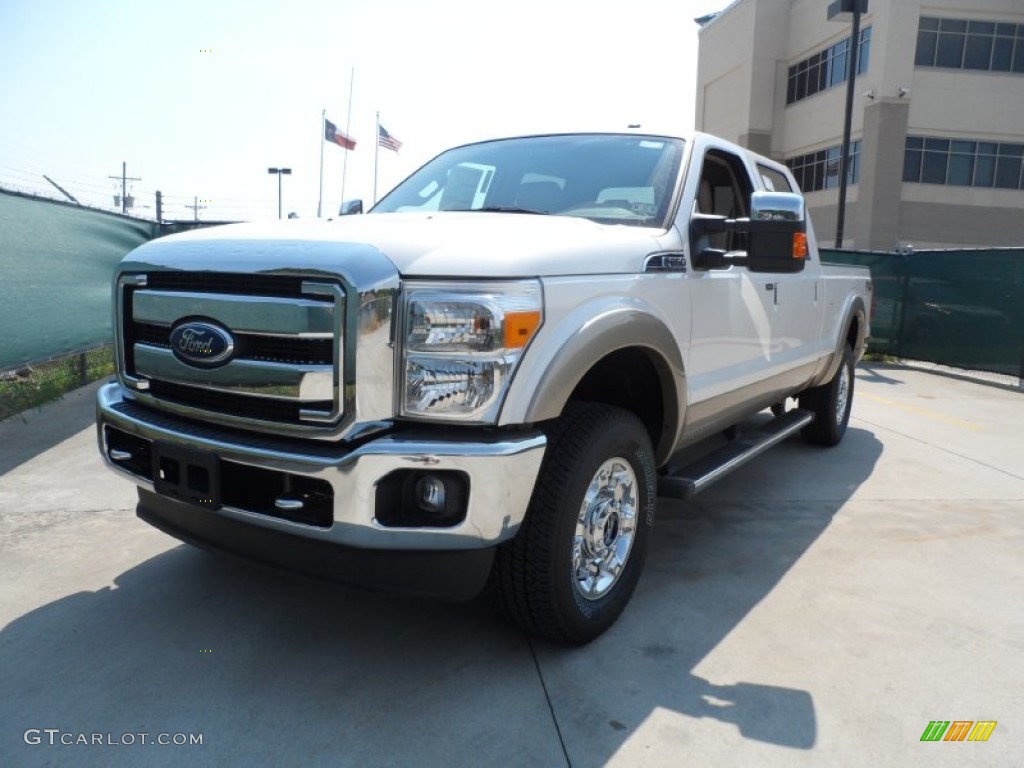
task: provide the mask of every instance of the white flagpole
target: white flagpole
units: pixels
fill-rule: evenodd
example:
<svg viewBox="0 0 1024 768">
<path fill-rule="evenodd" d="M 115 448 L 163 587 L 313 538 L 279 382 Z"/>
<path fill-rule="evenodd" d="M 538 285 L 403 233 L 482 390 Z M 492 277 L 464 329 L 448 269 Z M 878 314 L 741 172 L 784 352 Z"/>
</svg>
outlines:
<svg viewBox="0 0 1024 768">
<path fill-rule="evenodd" d="M 352 94 L 354 82 L 354 67 L 352 67 L 350 75 L 350 87 L 348 109 L 345 132 L 347 137 L 351 138 L 352 134 L 350 129 L 352 101 Z M 347 170 L 347 158 L 350 150 L 346 149 L 343 161 L 343 173 L 341 193 L 342 203 L 344 205 L 345 195 L 345 190 Z"/>
<path fill-rule="evenodd" d="M 325 108 L 322 112 L 319 138 L 320 144 L 320 164 L 319 187 L 319 193 L 317 214 L 317 218 L 322 218 L 323 186 L 323 164 L 325 136 Z"/>
<path fill-rule="evenodd" d="M 380 129 L 379 110 L 376 113 L 376 125 L 374 138 L 375 144 L 374 176 L 373 197 L 373 203 L 375 204 L 377 200 L 378 161 L 379 159 L 379 145 Z"/>
</svg>

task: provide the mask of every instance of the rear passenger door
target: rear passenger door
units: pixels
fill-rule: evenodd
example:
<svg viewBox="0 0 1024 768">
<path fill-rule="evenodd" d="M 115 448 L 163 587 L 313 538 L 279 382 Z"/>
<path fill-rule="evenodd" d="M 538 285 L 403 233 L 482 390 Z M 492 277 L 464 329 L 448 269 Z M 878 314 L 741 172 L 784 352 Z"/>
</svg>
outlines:
<svg viewBox="0 0 1024 768">
<path fill-rule="evenodd" d="M 770 306 L 765 309 L 770 312 L 772 325 L 773 351 L 772 362 L 774 366 L 784 369 L 792 369 L 812 362 L 817 359 L 821 329 L 821 312 L 818 305 L 820 293 L 824 287 L 819 284 L 821 272 L 820 266 L 812 261 L 817 256 L 811 248 L 801 272 L 770 274 L 772 289 L 765 285 L 765 297 L 770 299 Z M 785 172 L 759 161 L 753 169 L 760 186 L 766 191 L 785 192 L 799 192 Z"/>
</svg>

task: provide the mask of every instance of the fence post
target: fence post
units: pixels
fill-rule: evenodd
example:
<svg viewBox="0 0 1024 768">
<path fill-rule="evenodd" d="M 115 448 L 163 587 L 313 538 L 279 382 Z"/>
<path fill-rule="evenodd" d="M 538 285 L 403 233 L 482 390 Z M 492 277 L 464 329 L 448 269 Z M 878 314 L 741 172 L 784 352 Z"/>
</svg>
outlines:
<svg viewBox="0 0 1024 768">
<path fill-rule="evenodd" d="M 900 304 L 900 314 L 896 338 L 896 357 L 903 359 L 904 348 L 906 317 L 910 291 L 910 258 L 913 252 L 906 248 L 898 248 L 894 254 L 899 260 L 901 293 Z"/>
<path fill-rule="evenodd" d="M 79 385 L 83 386 L 88 383 L 87 372 L 88 374 L 87 357 L 87 352 L 80 352 L 78 362 Z"/>
</svg>

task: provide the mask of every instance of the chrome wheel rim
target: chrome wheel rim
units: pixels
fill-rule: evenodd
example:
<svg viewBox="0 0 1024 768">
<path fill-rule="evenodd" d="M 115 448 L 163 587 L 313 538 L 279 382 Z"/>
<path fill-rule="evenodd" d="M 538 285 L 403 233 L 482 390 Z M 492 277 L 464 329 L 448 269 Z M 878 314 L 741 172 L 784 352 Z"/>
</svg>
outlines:
<svg viewBox="0 0 1024 768">
<path fill-rule="evenodd" d="M 841 425 L 844 421 L 849 400 L 851 373 L 850 367 L 845 364 L 841 366 L 836 397 L 835 414 L 835 421 L 836 425 Z"/>
<path fill-rule="evenodd" d="M 578 593 L 587 600 L 596 600 L 606 595 L 619 579 L 627 563 L 635 537 L 638 500 L 638 486 L 636 476 L 628 461 L 619 456 L 604 462 L 592 478 L 580 507 L 573 542 L 573 582 Z"/>
</svg>

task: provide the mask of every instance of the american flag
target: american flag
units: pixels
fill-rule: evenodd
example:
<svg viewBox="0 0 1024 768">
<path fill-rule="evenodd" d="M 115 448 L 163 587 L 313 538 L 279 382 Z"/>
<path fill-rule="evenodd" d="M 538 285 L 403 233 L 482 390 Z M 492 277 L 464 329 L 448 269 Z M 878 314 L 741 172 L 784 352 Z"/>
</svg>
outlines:
<svg viewBox="0 0 1024 768">
<path fill-rule="evenodd" d="M 378 125 L 378 144 L 382 147 L 397 152 L 401 148 L 402 143 L 391 135 L 382 125 Z"/>
</svg>

